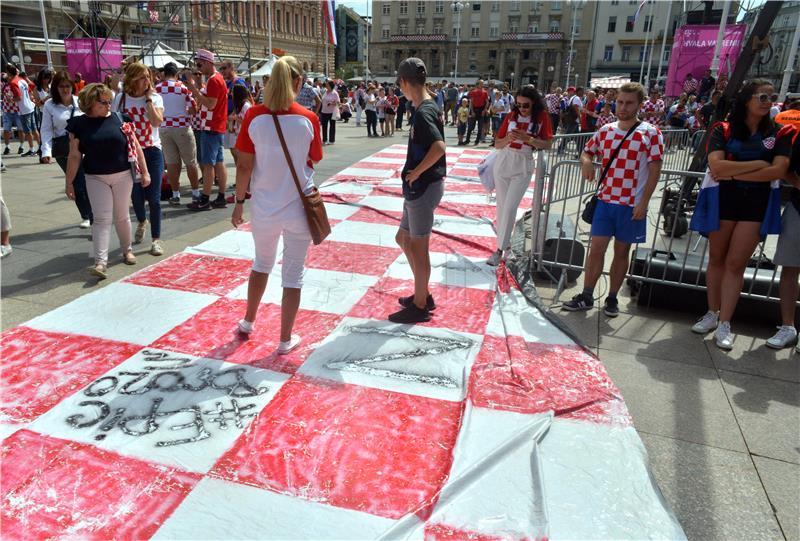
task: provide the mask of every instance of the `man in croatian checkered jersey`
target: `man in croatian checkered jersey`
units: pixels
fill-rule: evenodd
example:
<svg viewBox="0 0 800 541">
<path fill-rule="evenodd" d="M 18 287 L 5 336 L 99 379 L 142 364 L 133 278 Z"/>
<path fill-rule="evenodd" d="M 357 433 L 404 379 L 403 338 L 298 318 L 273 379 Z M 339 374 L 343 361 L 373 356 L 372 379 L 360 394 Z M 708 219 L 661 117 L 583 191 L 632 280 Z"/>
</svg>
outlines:
<svg viewBox="0 0 800 541">
<path fill-rule="evenodd" d="M 659 179 L 664 151 L 663 138 L 659 128 L 637 118 L 645 96 L 644 89 L 639 83 L 628 83 L 621 87 L 616 99 L 616 113 L 618 120 L 600 128 L 587 143 L 581 157 L 583 177 L 590 182 L 596 179 L 596 170 L 592 157 L 599 156 L 601 160 L 601 171 L 608 169 L 599 192 L 591 228 L 591 247 L 586 261 L 583 291 L 564 304 L 563 309 L 570 311 L 589 310 L 594 304 L 594 288 L 603 270 L 605 253 L 611 238 L 615 237 L 609 292 L 605 302 L 604 313 L 611 318 L 619 314 L 617 296 L 628 267 L 631 244 L 646 242 L 646 221 L 648 205 Z M 608 164 L 618 145 L 620 150 L 613 162 Z"/>
<path fill-rule="evenodd" d="M 196 111 L 197 105 L 189 90 L 181 81 L 177 80 L 178 70 L 177 63 L 169 62 L 164 67 L 164 73 L 165 79 L 156 85 L 155 90 L 162 97 L 164 105 L 164 119 L 159 128 L 163 151 L 167 168 L 167 176 L 172 192 L 169 205 L 180 206 L 180 184 L 181 162 L 186 165 L 188 178 L 191 186 L 193 199 L 199 198 L 199 179 L 195 137 L 192 128 L 192 116 Z"/>
</svg>

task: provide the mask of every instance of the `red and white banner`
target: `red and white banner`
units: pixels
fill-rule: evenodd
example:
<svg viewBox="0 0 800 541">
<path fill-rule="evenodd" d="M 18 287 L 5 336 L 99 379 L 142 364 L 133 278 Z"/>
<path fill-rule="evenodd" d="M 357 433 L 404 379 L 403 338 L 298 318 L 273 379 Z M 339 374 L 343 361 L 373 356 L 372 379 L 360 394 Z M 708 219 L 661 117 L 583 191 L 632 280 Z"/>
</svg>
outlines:
<svg viewBox="0 0 800 541">
<path fill-rule="evenodd" d="M 338 45 L 335 26 L 335 0 L 322 0 L 322 4 L 323 14 L 325 18 L 329 42 L 336 46 Z"/>
</svg>

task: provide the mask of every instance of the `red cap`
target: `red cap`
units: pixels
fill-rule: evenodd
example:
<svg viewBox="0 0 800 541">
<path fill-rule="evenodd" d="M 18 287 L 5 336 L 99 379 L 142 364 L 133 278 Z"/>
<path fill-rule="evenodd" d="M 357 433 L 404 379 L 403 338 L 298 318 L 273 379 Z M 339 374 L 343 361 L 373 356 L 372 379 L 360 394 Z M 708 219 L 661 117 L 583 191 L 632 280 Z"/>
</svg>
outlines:
<svg viewBox="0 0 800 541">
<path fill-rule="evenodd" d="M 567 88 L 567 91 L 570 92 L 570 91 L 575 92 L 576 90 L 576 88 L 572 86 L 571 86 Z"/>
</svg>

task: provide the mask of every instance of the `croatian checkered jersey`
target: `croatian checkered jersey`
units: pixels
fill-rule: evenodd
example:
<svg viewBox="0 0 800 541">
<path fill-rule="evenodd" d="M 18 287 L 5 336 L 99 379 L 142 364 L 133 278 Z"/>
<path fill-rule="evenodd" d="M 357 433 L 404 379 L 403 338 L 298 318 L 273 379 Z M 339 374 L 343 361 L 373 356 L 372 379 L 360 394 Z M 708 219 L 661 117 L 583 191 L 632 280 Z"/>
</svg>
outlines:
<svg viewBox="0 0 800 541">
<path fill-rule="evenodd" d="M 161 148 L 161 143 L 158 129 L 154 129 L 147 115 L 147 96 L 133 97 L 124 93 L 118 93 L 113 102 L 112 110 L 122 112 L 128 115 L 132 120 L 137 138 L 143 149 L 151 147 L 156 147 Z M 153 93 L 150 97 L 155 108 L 164 108 L 164 103 L 162 97 L 157 93 Z"/>
<path fill-rule="evenodd" d="M 183 85 L 181 81 L 173 80 L 168 80 L 160 82 L 156 85 L 155 90 L 162 98 L 164 105 L 164 118 L 160 127 L 165 128 L 180 128 L 191 127 L 192 119 L 187 110 L 191 107 L 197 108 L 196 103 L 187 87 Z"/>
<path fill-rule="evenodd" d="M 603 187 L 599 194 L 600 199 L 609 203 L 630 206 L 636 206 L 647 181 L 649 162 L 662 161 L 664 150 L 663 137 L 659 128 L 643 121 L 624 142 L 617 156 L 603 181 Z M 602 162 L 601 170 L 605 168 L 613 152 L 624 138 L 627 130 L 619 129 L 619 122 L 612 122 L 597 130 L 592 138 L 587 142 L 584 151 L 591 155 L 600 157 Z"/>
<path fill-rule="evenodd" d="M 15 101 L 13 92 L 11 87 L 11 83 L 6 82 L 2 84 L 2 112 L 7 113 L 19 113 L 19 107 L 16 101 Z"/>
<path fill-rule="evenodd" d="M 555 94 L 548 94 L 545 97 L 545 101 L 547 106 L 548 114 L 558 114 L 560 111 L 560 97 Z"/>
<path fill-rule="evenodd" d="M 663 100 L 659 99 L 653 102 L 649 99 L 643 103 L 640 110 L 642 120 L 651 124 L 651 125 L 658 126 L 662 125 L 664 121 L 664 115 L 659 116 L 655 113 L 665 112 L 665 104 Z"/>
</svg>

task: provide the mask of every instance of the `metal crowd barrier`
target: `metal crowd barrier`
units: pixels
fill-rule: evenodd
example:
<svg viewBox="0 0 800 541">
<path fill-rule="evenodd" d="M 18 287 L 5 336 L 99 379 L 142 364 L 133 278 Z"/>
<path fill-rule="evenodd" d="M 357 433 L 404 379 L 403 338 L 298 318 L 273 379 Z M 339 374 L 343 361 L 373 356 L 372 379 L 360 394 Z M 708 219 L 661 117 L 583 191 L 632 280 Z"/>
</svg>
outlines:
<svg viewBox="0 0 800 541">
<path fill-rule="evenodd" d="M 568 282 L 581 275 L 590 244 L 590 226 L 581 221 L 580 217 L 585 203 L 595 192 L 598 184 L 584 181 L 580 171 L 580 160 L 564 159 L 554 144 L 555 155 L 562 158 L 547 169 L 547 158 L 553 156 L 553 151 L 539 153 L 535 173 L 533 205 L 531 216 L 531 248 L 529 264 L 531 274 L 544 274 L 558 284 L 555 299 L 556 303 Z M 664 167 L 657 188 L 652 197 L 648 212 L 648 243 L 634 245 L 631 258 L 636 258 L 638 248 L 647 248 L 646 266 L 635 274 L 631 274 L 632 264 L 626 277 L 629 283 L 646 283 L 675 286 L 705 291 L 704 279 L 708 261 L 708 242 L 697 233 L 688 230 L 689 216 L 695 205 L 697 192 L 704 173 L 668 167 Z M 757 247 L 754 265 L 746 270 L 743 297 L 774 301 L 778 300 L 778 270 L 764 257 L 768 249 L 773 250 L 776 237 L 769 237 Z M 688 163 L 692 157 L 691 145 L 702 140 L 703 133 L 690 134 L 685 130 L 669 131 L 670 140 L 676 154 L 682 150 L 689 157 L 675 156 L 679 163 Z M 651 268 L 653 261 L 664 257 L 681 265 L 675 277 L 675 265 L 663 264 L 663 270 L 657 271 Z M 566 136 L 576 140 L 592 134 L 580 134 L 580 137 Z"/>
</svg>

